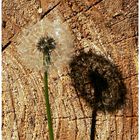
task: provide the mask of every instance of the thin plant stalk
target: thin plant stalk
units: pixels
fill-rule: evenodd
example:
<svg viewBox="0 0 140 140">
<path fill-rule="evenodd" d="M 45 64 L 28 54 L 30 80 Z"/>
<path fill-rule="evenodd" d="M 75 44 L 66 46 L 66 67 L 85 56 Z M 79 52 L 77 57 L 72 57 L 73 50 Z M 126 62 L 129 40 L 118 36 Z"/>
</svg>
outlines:
<svg viewBox="0 0 140 140">
<path fill-rule="evenodd" d="M 52 123 L 51 112 L 49 100 L 48 85 L 48 70 L 50 63 L 51 65 L 50 60 L 50 55 L 52 50 L 56 48 L 55 47 L 56 44 L 54 39 L 50 37 L 42 37 L 37 44 L 37 47 L 39 51 L 43 52 L 43 64 L 45 69 L 44 76 L 44 92 L 46 105 L 46 109 L 48 121 L 48 125 L 49 135 L 50 140 L 54 140 L 54 137 Z"/>
<path fill-rule="evenodd" d="M 48 84 L 48 69 L 46 69 L 44 73 L 44 89 L 45 93 L 44 91 L 45 96 L 46 106 L 46 110 L 47 114 L 48 122 L 49 136 L 50 140 L 54 140 L 53 128 L 52 123 L 51 112 L 49 100 Z M 46 61 L 48 61 L 47 59 Z M 48 67 L 47 65 L 46 67 Z"/>
</svg>

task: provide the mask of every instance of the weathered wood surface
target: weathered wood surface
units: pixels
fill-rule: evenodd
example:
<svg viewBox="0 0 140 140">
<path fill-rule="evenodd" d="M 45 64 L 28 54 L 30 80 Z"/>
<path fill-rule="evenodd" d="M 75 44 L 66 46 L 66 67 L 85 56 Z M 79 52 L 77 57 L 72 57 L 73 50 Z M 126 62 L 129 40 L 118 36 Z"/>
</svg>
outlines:
<svg viewBox="0 0 140 140">
<path fill-rule="evenodd" d="M 69 75 L 70 70 L 69 63 L 69 58 L 70 58 L 81 49 L 85 50 L 92 49 L 94 53 L 101 54 L 112 61 L 122 73 L 123 79 L 127 90 L 125 103 L 122 108 L 112 113 L 105 113 L 97 110 L 95 140 L 138 140 L 138 105 L 137 52 L 137 23 L 138 16 L 137 9 L 137 1 L 135 0 L 79 0 L 60 1 L 52 0 L 47 1 L 43 0 L 19 1 L 13 1 L 3 0 L 3 29 L 3 52 L 2 61 L 3 69 L 2 74 L 3 78 L 2 85 L 2 107 L 3 111 L 2 116 L 2 134 L 4 140 L 29 140 L 33 139 L 38 140 L 44 140 L 48 139 L 48 134 L 47 119 L 45 109 L 45 102 L 43 92 L 43 76 L 41 64 L 41 55 L 38 53 L 33 51 L 36 43 L 43 33 L 51 34 L 58 43 L 58 53 L 62 61 L 58 60 L 58 55 L 53 54 L 54 62 L 56 67 L 52 66 L 50 72 L 50 82 L 49 87 L 55 140 L 87 140 L 91 139 L 90 136 L 92 116 L 92 110 L 93 110 L 83 98 L 78 96 L 75 89 L 71 78 Z M 60 30 L 61 35 L 56 35 L 57 28 Z M 41 26 L 43 29 L 41 32 Z"/>
</svg>

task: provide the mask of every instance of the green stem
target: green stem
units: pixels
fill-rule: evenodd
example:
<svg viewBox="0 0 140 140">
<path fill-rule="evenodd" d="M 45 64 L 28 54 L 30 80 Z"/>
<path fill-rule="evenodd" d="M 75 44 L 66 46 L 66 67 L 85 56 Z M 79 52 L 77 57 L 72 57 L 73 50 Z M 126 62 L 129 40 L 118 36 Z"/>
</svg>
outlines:
<svg viewBox="0 0 140 140">
<path fill-rule="evenodd" d="M 53 129 L 52 124 L 51 113 L 49 101 L 48 87 L 48 74 L 46 70 L 44 74 L 44 79 L 45 93 L 46 107 L 48 120 L 48 124 L 49 134 L 50 140 L 54 140 Z"/>
</svg>

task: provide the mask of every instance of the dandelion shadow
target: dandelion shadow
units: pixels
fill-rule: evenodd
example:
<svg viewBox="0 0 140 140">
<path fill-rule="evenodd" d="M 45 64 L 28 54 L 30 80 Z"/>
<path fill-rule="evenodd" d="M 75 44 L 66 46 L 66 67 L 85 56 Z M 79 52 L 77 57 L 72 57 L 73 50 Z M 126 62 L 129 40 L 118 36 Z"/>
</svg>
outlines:
<svg viewBox="0 0 140 140">
<path fill-rule="evenodd" d="M 112 113 L 116 111 L 121 108 L 124 105 L 125 101 L 126 88 L 124 82 L 123 84 L 122 76 L 117 67 L 108 60 L 103 57 L 103 56 L 95 54 L 90 49 L 90 51 L 86 53 L 82 51 L 81 51 L 79 55 L 73 57 L 72 62 L 71 60 L 70 66 L 71 70 L 70 75 L 72 79 L 73 83 L 74 86 L 77 91 L 79 97 L 83 98 L 89 105 L 93 109 L 92 116 L 92 124 L 91 129 L 90 140 L 94 140 L 95 139 L 96 119 L 97 111 L 101 110 L 100 111 Z"/>
</svg>

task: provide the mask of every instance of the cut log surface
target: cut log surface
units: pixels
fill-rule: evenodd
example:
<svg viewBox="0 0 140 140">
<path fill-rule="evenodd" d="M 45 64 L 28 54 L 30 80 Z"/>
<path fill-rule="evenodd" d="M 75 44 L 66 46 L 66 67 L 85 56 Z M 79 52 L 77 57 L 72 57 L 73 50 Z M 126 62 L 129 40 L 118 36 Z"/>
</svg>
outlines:
<svg viewBox="0 0 140 140">
<path fill-rule="evenodd" d="M 46 1 L 44 0 L 26 0 L 12 1 L 4 0 L 2 4 L 3 8 L 3 22 L 2 33 L 3 31 L 2 73 L 2 132 L 3 140 L 49 140 L 46 110 L 45 105 L 43 77 L 44 68 L 43 67 L 43 56 L 37 49 L 36 45 L 40 38 L 46 36 L 53 37 L 56 42 L 56 48 L 51 54 L 51 64 L 49 67 L 49 94 L 53 124 L 55 140 L 138 140 L 138 66 L 137 62 L 138 48 L 137 40 L 138 34 L 138 9 L 137 0 L 79 0 L 69 0 L 65 1 L 51 0 Z M 82 95 L 76 87 L 71 75 L 71 62 L 77 62 L 73 59 L 83 51 L 86 55 L 89 51 L 104 58 L 117 67 L 122 76 L 122 80 L 126 88 L 125 99 L 124 104 L 113 112 L 99 109 L 95 106 L 90 104 Z M 94 132 L 92 131 L 93 111 L 97 109 L 95 120 L 95 127 Z M 83 75 L 79 75 L 82 77 L 85 75 L 83 69 Z M 91 133 L 96 133 L 93 137 Z M 101 65 L 99 69 L 103 69 Z"/>
</svg>

